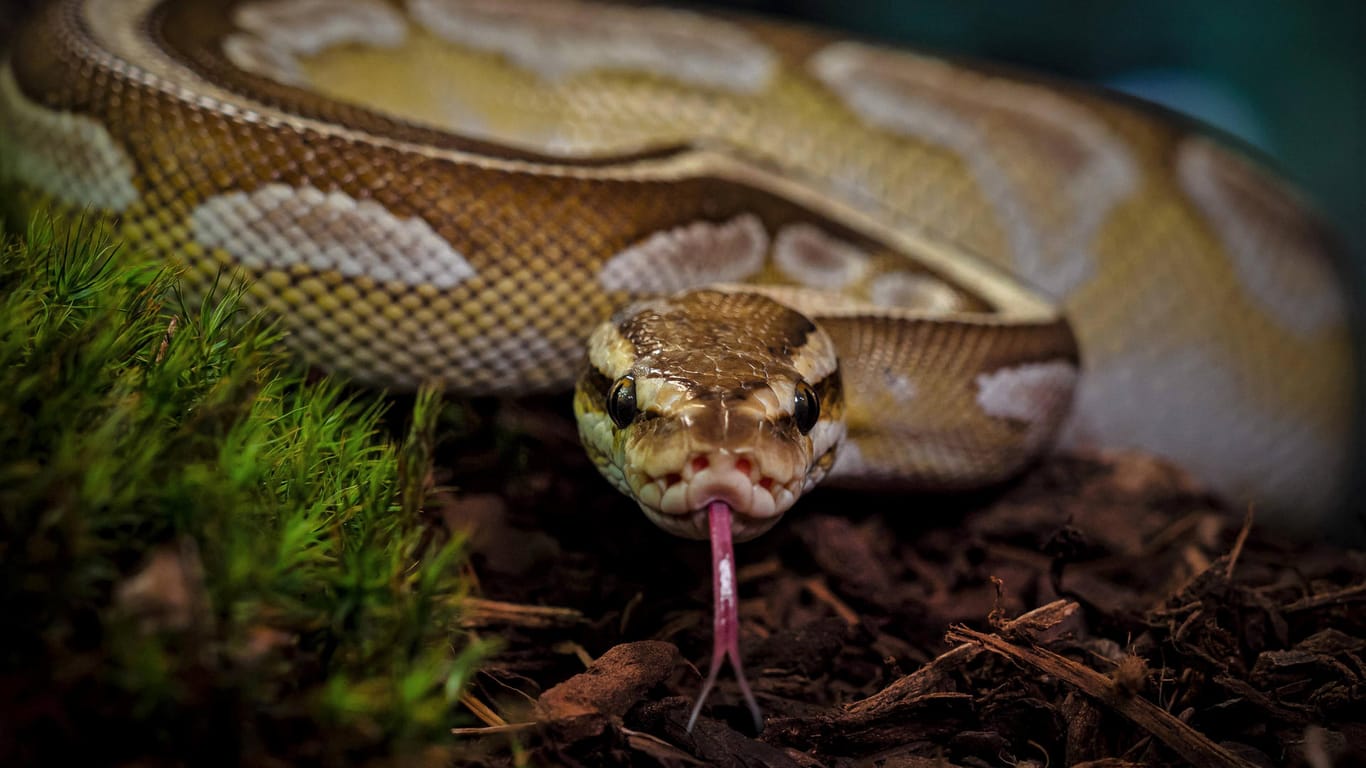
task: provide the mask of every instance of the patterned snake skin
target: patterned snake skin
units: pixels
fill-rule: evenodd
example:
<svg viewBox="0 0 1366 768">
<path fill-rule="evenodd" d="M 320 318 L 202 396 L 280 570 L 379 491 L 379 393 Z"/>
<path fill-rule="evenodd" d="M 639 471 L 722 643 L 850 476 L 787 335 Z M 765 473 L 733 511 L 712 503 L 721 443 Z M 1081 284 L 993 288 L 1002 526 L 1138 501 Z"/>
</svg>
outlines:
<svg viewBox="0 0 1366 768">
<path fill-rule="evenodd" d="M 520 393 L 571 388 L 592 329 L 629 301 L 719 282 L 762 285 L 801 304 L 834 339 L 842 368 L 848 435 L 831 477 L 961 487 L 1006 477 L 1050 444 L 1144 448 L 1170 457 L 1233 498 L 1306 511 L 1328 510 L 1342 493 L 1355 387 L 1345 300 L 1333 270 L 1330 242 L 1290 190 L 1254 163 L 1132 102 L 778 25 L 654 8 L 492 0 L 268 0 L 231 4 L 168 0 L 58 0 L 25 29 L 0 72 L 0 176 L 26 206 L 48 203 L 111 213 L 130 242 L 183 264 L 190 289 L 202 291 L 222 269 L 243 270 L 253 281 L 249 300 L 280 318 L 306 358 L 372 383 L 402 388 L 436 378 L 458 393 Z"/>
</svg>

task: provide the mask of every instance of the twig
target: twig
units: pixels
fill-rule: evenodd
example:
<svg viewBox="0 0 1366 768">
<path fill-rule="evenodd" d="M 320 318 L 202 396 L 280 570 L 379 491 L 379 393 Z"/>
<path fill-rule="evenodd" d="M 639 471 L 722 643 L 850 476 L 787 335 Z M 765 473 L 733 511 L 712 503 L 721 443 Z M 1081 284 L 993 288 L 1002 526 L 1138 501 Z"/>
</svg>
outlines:
<svg viewBox="0 0 1366 768">
<path fill-rule="evenodd" d="M 1173 521 L 1153 535 L 1142 547 L 1141 556 L 1154 556 L 1172 544 L 1185 538 L 1190 531 L 1196 527 L 1203 520 L 1209 518 L 1210 513 L 1206 511 L 1190 513 Z"/>
<path fill-rule="evenodd" d="M 551 649 L 558 653 L 563 653 L 575 656 L 586 669 L 593 664 L 594 659 L 582 645 L 576 642 L 570 641 L 566 641 L 553 645 Z"/>
<path fill-rule="evenodd" d="M 781 574 L 784 568 L 782 561 L 776 557 L 769 557 L 764 560 L 742 566 L 737 568 L 737 583 L 745 584 L 759 579 Z"/>
<path fill-rule="evenodd" d="M 996 635 L 984 634 L 959 625 L 946 633 L 949 640 L 976 644 L 985 649 L 1060 680 L 1096 699 L 1160 740 L 1191 764 L 1232 768 L 1255 768 L 1252 764 L 1209 739 L 1191 727 L 1145 699 L 1121 693 L 1108 677 L 1047 649 L 1017 646 Z"/>
<path fill-rule="evenodd" d="M 1334 605 L 1366 600 L 1366 583 L 1363 583 L 1332 592 L 1302 598 L 1281 607 L 1282 612 L 1300 611 Z"/>
<path fill-rule="evenodd" d="M 862 700 L 846 705 L 845 714 L 862 718 L 876 717 L 879 713 L 892 710 L 900 703 L 932 691 L 939 680 L 950 671 L 973 659 L 984 651 L 976 643 L 963 643 L 935 658 L 914 672 L 898 679 L 882 690 Z M 1012 633 L 1021 631 L 1035 633 L 1054 628 L 1078 611 L 1078 604 L 1068 600 L 1058 600 L 1035 609 L 1003 624 L 1002 632 Z"/>
<path fill-rule="evenodd" d="M 465 596 L 461 601 L 462 610 L 461 627 L 468 628 L 494 625 L 540 628 L 570 627 L 584 622 L 583 614 L 575 609 L 559 607 L 526 605 Z"/>
<path fill-rule="evenodd" d="M 819 601 L 827 605 L 842 619 L 850 626 L 855 626 L 859 624 L 860 618 L 856 612 L 833 593 L 820 577 L 812 577 L 802 581 L 803 587 L 808 591 Z"/>
<path fill-rule="evenodd" d="M 680 765 L 692 765 L 705 766 L 710 764 L 697 759 L 676 746 L 652 734 L 633 730 L 622 726 L 620 730 L 630 746 L 655 758 L 665 757 Z"/>
<path fill-rule="evenodd" d="M 495 712 L 488 706 L 468 692 L 461 694 L 460 701 L 482 722 L 491 727 L 502 727 L 508 725 L 507 721 Z"/>
<path fill-rule="evenodd" d="M 1232 549 L 1225 570 L 1225 579 L 1231 582 L 1235 568 L 1252 527 L 1253 519 L 1253 507 L 1249 505 L 1243 524 Z"/>
<path fill-rule="evenodd" d="M 449 730 L 453 735 L 469 736 L 481 736 L 522 731 L 535 727 L 539 724 L 535 722 L 522 722 L 520 723 L 509 723 L 497 726 L 453 728 Z"/>
</svg>

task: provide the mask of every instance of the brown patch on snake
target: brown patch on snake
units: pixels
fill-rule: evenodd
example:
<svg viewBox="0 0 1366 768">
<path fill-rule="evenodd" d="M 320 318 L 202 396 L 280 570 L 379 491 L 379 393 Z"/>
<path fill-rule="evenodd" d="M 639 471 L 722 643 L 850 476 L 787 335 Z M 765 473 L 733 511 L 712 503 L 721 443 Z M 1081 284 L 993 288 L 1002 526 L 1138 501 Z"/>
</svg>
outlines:
<svg viewBox="0 0 1366 768">
<path fill-rule="evenodd" d="M 811 320 L 764 297 L 747 294 L 728 294 L 697 290 L 681 297 L 653 302 L 618 323 L 619 330 L 634 346 L 638 358 L 657 376 L 682 382 L 705 380 L 714 391 L 740 391 L 766 385 L 768 376 L 798 377 L 793 358 L 817 328 Z"/>
<path fill-rule="evenodd" d="M 604 374 L 595 366 L 590 364 L 585 369 L 578 383 L 579 392 L 585 397 L 591 409 L 597 412 L 605 412 L 608 394 L 615 381 Z"/>
</svg>

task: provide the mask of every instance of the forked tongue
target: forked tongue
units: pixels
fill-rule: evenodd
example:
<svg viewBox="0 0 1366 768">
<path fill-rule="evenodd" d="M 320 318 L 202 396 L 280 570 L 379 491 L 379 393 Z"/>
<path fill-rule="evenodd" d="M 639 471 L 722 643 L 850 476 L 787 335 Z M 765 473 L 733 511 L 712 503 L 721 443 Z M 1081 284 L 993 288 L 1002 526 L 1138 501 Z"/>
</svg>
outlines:
<svg viewBox="0 0 1366 768">
<path fill-rule="evenodd" d="M 725 502 L 713 501 L 708 505 L 708 513 L 712 556 L 714 599 L 714 642 L 710 670 L 689 717 L 686 729 L 691 733 L 703 705 L 715 685 L 724 660 L 730 659 L 741 691 L 754 722 L 756 733 L 763 730 L 763 722 L 761 712 L 744 674 L 739 651 L 738 605 L 731 526 L 731 509 Z"/>
</svg>

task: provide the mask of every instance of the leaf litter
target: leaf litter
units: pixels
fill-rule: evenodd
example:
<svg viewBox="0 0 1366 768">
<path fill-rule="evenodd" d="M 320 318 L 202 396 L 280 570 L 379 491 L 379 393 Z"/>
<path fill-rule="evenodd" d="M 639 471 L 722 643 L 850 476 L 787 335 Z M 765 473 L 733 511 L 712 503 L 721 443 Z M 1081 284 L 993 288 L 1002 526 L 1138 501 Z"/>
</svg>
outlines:
<svg viewBox="0 0 1366 768">
<path fill-rule="evenodd" d="M 511 725 L 458 727 L 454 758 L 475 765 L 959 766 L 1358 765 L 1366 757 L 1366 552 L 1297 542 L 1236 513 L 1169 464 L 1135 453 L 1054 456 L 1009 487 L 965 496 L 873 495 L 819 490 L 799 504 L 772 533 L 737 548 L 741 652 L 767 723 L 756 734 L 734 678 L 725 675 L 693 731 L 685 728 L 711 649 L 708 547 L 657 531 L 580 458 L 555 400 L 475 407 L 489 432 L 516 426 L 496 449 L 457 446 L 438 506 L 444 526 L 470 534 L 470 567 L 481 588 L 464 621 L 503 645 L 477 676 L 470 695 Z M 513 458 L 518 472 L 488 471 Z"/>
</svg>

